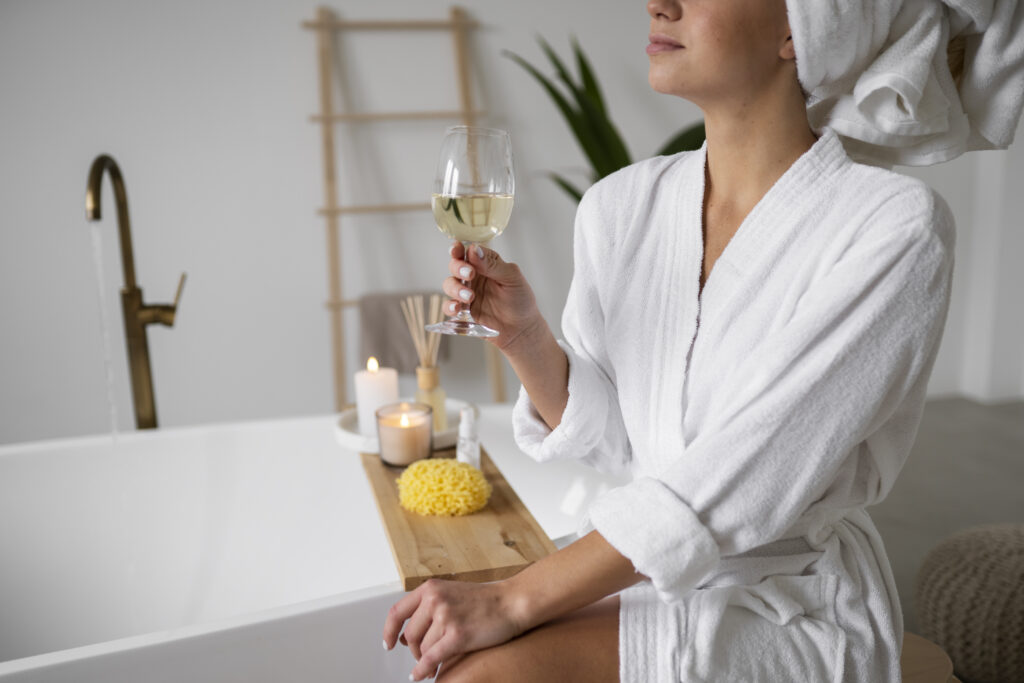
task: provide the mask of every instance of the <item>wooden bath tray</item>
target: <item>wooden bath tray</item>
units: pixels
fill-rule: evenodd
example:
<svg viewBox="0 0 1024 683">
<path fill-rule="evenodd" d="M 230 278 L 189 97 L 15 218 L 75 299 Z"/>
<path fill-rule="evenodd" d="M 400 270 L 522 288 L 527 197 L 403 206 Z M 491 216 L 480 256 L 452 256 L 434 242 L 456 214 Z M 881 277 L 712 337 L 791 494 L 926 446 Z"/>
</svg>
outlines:
<svg viewBox="0 0 1024 683">
<path fill-rule="evenodd" d="M 523 504 L 488 455 L 481 448 L 481 470 L 494 489 L 486 508 L 472 514 L 458 517 L 424 516 L 409 512 L 400 506 L 396 481 L 404 468 L 385 465 L 376 454 L 360 454 L 363 466 L 372 488 L 404 590 L 409 591 L 431 578 L 484 582 L 508 578 L 532 563 L 555 551 L 556 547 Z M 454 456 L 454 449 L 436 453 L 434 457 Z"/>
</svg>

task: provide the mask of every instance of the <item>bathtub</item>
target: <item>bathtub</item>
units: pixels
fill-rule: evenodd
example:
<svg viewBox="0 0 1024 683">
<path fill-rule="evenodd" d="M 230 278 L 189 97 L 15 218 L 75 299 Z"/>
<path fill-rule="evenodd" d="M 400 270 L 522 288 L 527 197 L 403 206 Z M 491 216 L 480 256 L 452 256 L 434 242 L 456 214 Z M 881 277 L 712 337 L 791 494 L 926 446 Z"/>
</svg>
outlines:
<svg viewBox="0 0 1024 683">
<path fill-rule="evenodd" d="M 1 682 L 238 681 L 406 681 L 414 661 L 403 646 L 384 653 L 379 640 L 386 610 L 402 593 L 386 538 L 356 454 L 339 447 L 334 434 L 334 415 L 164 430 L 0 446 L 0 672 Z M 479 426 L 484 446 L 546 532 L 561 546 L 570 540 L 580 514 L 589 501 L 618 482 L 574 463 L 536 464 L 521 454 L 512 442 L 509 406 L 484 406 Z"/>
</svg>

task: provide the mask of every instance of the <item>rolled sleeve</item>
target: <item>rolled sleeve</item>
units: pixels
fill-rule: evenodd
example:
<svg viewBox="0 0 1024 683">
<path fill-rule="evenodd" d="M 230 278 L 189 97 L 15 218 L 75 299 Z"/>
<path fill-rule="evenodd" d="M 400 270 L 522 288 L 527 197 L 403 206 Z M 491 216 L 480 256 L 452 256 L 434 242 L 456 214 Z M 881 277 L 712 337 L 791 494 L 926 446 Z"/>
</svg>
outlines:
<svg viewBox="0 0 1024 683">
<path fill-rule="evenodd" d="M 709 531 L 699 520 L 693 510 L 657 479 L 644 477 L 606 493 L 593 502 L 589 510 L 589 522 L 616 550 L 631 561 L 636 571 L 650 578 L 662 601 L 669 602 L 678 600 L 716 566 L 719 560 L 719 550 Z"/>
<path fill-rule="evenodd" d="M 562 317 L 563 340 L 557 341 L 568 360 L 568 400 L 558 426 L 552 431 L 541 417 L 526 392 L 522 388 L 513 412 L 513 431 L 518 446 L 535 460 L 573 459 L 581 461 L 606 474 L 618 475 L 626 470 L 633 455 L 621 413 L 614 369 L 604 346 L 604 309 L 599 289 L 607 279 L 604 260 L 607 256 L 607 239 L 590 239 L 587 231 L 600 229 L 603 224 L 592 187 L 584 196 L 577 213 L 574 250 L 574 271 Z"/>
<path fill-rule="evenodd" d="M 598 369 L 574 352 L 571 346 L 565 341 L 558 341 L 569 361 L 568 390 L 569 397 L 559 425 L 551 430 L 537 411 L 525 389 L 521 387 L 518 399 L 513 410 L 514 435 L 518 446 L 532 458 L 541 462 L 557 459 L 581 458 L 595 450 L 605 429 L 610 402 L 615 398 L 608 396 L 609 390 Z"/>
</svg>

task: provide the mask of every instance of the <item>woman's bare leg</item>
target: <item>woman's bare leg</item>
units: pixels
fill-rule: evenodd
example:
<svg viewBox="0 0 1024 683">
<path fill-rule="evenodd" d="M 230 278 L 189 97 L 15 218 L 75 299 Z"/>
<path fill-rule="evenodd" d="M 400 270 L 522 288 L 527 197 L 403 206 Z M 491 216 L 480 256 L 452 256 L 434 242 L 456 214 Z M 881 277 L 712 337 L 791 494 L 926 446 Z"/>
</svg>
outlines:
<svg viewBox="0 0 1024 683">
<path fill-rule="evenodd" d="M 542 625 L 502 645 L 470 653 L 443 664 L 436 680 L 440 683 L 466 683 L 472 681 L 538 683 L 549 681 L 563 683 L 578 681 L 614 683 L 618 681 L 618 629 L 619 597 L 611 596 L 589 606 Z"/>
</svg>

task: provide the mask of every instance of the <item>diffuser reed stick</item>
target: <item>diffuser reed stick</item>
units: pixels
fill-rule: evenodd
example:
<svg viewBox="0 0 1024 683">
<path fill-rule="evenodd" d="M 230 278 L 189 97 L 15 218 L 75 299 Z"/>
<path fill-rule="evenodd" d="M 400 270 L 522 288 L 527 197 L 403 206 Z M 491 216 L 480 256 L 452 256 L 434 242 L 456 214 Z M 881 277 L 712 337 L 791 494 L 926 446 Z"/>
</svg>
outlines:
<svg viewBox="0 0 1024 683">
<path fill-rule="evenodd" d="M 443 320 L 442 303 L 442 297 L 436 293 L 430 296 L 429 311 L 425 311 L 423 295 L 409 296 L 400 302 L 404 318 L 408 326 L 419 360 L 419 365 L 424 368 L 432 368 L 436 367 L 441 334 L 426 331 L 425 326 Z"/>
<path fill-rule="evenodd" d="M 425 311 L 423 295 L 410 296 L 400 301 L 402 312 L 409 329 L 419 360 L 419 366 L 416 370 L 417 380 L 417 401 L 430 405 L 432 409 L 434 432 L 441 432 L 447 430 L 447 416 L 445 402 L 445 392 L 440 386 L 437 360 L 441 334 L 426 331 L 426 325 L 438 322 L 443 319 L 442 299 L 440 295 L 435 294 L 430 296 L 429 311 Z"/>
</svg>

